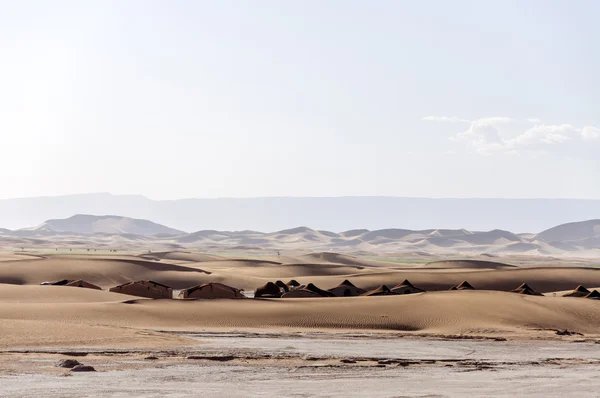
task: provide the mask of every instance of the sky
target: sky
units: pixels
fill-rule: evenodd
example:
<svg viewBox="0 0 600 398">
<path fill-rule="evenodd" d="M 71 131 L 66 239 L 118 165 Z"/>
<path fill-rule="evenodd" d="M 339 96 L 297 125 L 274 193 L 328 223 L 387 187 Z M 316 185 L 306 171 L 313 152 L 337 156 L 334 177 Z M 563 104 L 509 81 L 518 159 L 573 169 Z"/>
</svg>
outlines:
<svg viewBox="0 0 600 398">
<path fill-rule="evenodd" d="M 0 2 L 0 198 L 57 195 L 90 192 L 144 195 L 157 200 L 198 197 L 319 196 L 378 195 L 420 197 L 573 198 L 600 199 L 600 29 L 600 1 L 355 1 L 351 0 L 249 1 L 22 0 Z"/>
</svg>

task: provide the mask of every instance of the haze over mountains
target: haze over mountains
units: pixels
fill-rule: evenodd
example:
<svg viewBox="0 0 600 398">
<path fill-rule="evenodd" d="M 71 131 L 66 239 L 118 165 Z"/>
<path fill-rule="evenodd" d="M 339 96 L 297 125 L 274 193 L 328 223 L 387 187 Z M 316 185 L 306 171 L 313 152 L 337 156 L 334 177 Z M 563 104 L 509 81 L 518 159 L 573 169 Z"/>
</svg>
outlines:
<svg viewBox="0 0 600 398">
<path fill-rule="evenodd" d="M 534 234 L 517 234 L 504 230 L 496 229 L 489 231 L 472 231 L 464 229 L 430 229 L 420 230 L 398 229 L 383 229 L 379 230 L 357 229 L 337 233 L 329 231 L 300 227 L 267 233 L 248 230 L 234 231 L 203 230 L 188 233 L 146 220 L 117 216 L 76 215 L 65 219 L 49 220 L 36 227 L 12 231 L 7 229 L 0 230 L 0 245 L 7 247 L 85 248 L 123 250 L 171 250 L 175 249 L 218 250 L 228 249 L 239 250 L 291 250 L 386 253 L 415 253 L 419 255 L 438 254 L 487 254 L 491 255 L 514 254 L 594 257 L 600 255 L 600 219 L 565 224 Z"/>
<path fill-rule="evenodd" d="M 499 229 L 517 232 L 538 232 L 563 223 L 600 218 L 600 200 L 560 199 L 442 199 L 387 197 L 291 197 L 154 200 L 138 195 L 113 195 L 106 193 L 0 200 L 0 225 L 5 228 L 16 229 L 38 225 L 45 220 L 66 218 L 76 214 L 116 215 L 149 220 L 180 230 L 190 232 L 202 229 L 275 231 L 306 224 L 313 228 L 339 232 L 359 228 L 374 230 L 388 228 L 407 228 L 417 230 L 431 228 L 464 229 L 481 231 Z"/>
<path fill-rule="evenodd" d="M 129 234 L 145 236 L 174 235 L 180 235 L 185 233 L 185 232 L 167 227 L 147 220 L 116 216 L 97 216 L 91 215 L 80 214 L 64 219 L 55 219 L 49 220 L 34 228 L 25 229 L 20 232 L 25 234 L 28 230 L 35 234 L 46 234 L 50 235 L 63 233 L 82 234 L 111 234 L 116 235 Z"/>
</svg>

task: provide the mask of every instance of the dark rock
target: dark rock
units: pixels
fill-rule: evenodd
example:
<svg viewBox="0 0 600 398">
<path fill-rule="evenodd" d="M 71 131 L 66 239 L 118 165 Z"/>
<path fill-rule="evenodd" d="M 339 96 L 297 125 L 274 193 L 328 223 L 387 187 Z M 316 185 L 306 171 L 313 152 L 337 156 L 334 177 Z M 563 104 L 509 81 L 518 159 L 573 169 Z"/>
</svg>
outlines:
<svg viewBox="0 0 600 398">
<path fill-rule="evenodd" d="M 577 335 L 582 336 L 583 334 L 577 332 L 571 331 L 569 331 L 565 329 L 566 330 L 557 330 L 556 333 L 558 335 L 562 335 L 566 336 Z"/>
<path fill-rule="evenodd" d="M 203 360 L 220 361 L 224 362 L 225 361 L 230 361 L 236 358 L 233 356 L 205 356 L 191 355 L 193 356 L 188 356 L 187 359 L 192 360 Z"/>
<path fill-rule="evenodd" d="M 312 356 L 305 356 L 301 359 L 308 361 L 317 361 L 322 359 L 323 358 Z"/>
<path fill-rule="evenodd" d="M 82 365 L 81 364 L 79 361 L 72 359 L 63 359 L 65 360 L 60 360 L 56 365 L 57 367 L 66 368 L 72 368 L 78 365 Z"/>
<path fill-rule="evenodd" d="M 86 365 L 78 364 L 80 365 L 77 365 L 71 369 L 71 372 L 94 372 L 96 371 L 94 367 Z"/>
</svg>

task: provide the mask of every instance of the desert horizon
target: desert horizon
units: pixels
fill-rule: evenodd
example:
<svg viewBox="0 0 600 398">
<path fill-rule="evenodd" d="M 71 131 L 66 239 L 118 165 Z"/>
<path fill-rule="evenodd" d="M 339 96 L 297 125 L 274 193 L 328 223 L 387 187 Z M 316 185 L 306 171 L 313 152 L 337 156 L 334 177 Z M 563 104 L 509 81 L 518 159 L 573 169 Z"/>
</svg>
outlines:
<svg viewBox="0 0 600 398">
<path fill-rule="evenodd" d="M 183 377 L 183 384 L 171 388 L 179 395 L 192 388 L 194 375 L 215 372 L 244 372 L 235 377 L 260 378 L 265 384 L 281 371 L 299 373 L 303 378 L 328 368 L 322 380 L 332 380 L 346 373 L 365 381 L 383 377 L 385 392 L 393 389 L 392 379 L 408 372 L 417 377 L 433 377 L 441 372 L 498 372 L 507 375 L 519 372 L 554 374 L 558 368 L 584 376 L 600 362 L 593 353 L 600 342 L 600 265 L 593 259 L 549 261 L 539 256 L 472 257 L 468 259 L 363 257 L 329 252 L 283 251 L 266 257 L 244 252 L 218 254 L 186 251 L 144 251 L 137 254 L 105 253 L 0 252 L 0 376 L 7 391 L 18 392 L 24 375 L 34 369 L 37 387 L 58 394 L 62 386 L 78 382 L 60 382 L 54 377 L 81 372 L 93 373 L 83 377 L 90 382 L 100 381 L 105 373 L 129 387 L 115 388 L 115 383 L 101 384 L 92 389 L 94 395 L 114 394 L 125 389 L 135 394 L 141 393 L 125 380 L 142 380 L 162 368 L 160 378 Z M 519 350 L 542 351 L 529 362 L 510 362 Z M 147 390 L 156 393 L 161 389 L 155 380 L 147 380 Z M 225 381 L 207 386 L 216 393 L 231 382 Z M 465 357 L 465 347 L 482 351 Z M 451 393 L 462 393 L 464 387 L 454 386 Z M 538 390 L 525 383 L 523 389 Z M 306 385 L 307 391 L 314 391 L 314 385 Z"/>
<path fill-rule="evenodd" d="M 494 382 L 489 394 L 498 394 L 503 377 L 521 377 L 521 391 L 541 392 L 532 380 L 579 376 L 581 386 L 594 387 L 600 331 L 600 219 L 566 223 L 537 233 L 517 234 L 503 230 L 477 231 L 438 229 L 415 230 L 401 229 L 329 231 L 300 227 L 272 232 L 202 230 L 189 233 L 147 220 L 111 215 L 77 214 L 67 218 L 47 220 L 33 227 L 0 232 L 0 390 L 10 395 L 45 393 L 62 397 L 65 387 L 93 383 L 89 395 L 158 394 L 167 390 L 174 395 L 185 395 L 197 387 L 197 376 L 228 375 L 202 384 L 204 389 L 216 395 L 244 380 L 248 385 L 239 395 L 261 395 L 259 385 L 285 397 L 288 390 L 272 380 L 303 388 L 307 395 L 319 395 L 333 386 L 350 396 L 377 379 L 384 395 L 393 396 L 401 377 L 431 380 L 426 390 L 408 387 L 409 396 L 445 387 L 450 395 L 463 395 L 475 385 L 485 389 L 487 379 Z M 450 377 L 458 381 L 456 385 L 433 381 Z M 350 382 L 339 386 L 335 380 L 351 377 Z M 557 386 L 556 391 L 566 394 L 566 388 Z M 324 384 L 308 382 L 316 377 Z"/>
<path fill-rule="evenodd" d="M 59 397 L 428 397 L 600 397 L 600 382 L 600 76 L 600 1 L 344 0 L 311 1 L 279 0 L 190 1 L 20 0 L 0 3 L 0 398 Z"/>
<path fill-rule="evenodd" d="M 497 229 L 486 231 L 472 231 L 464 229 L 449 229 L 435 228 L 420 230 L 393 228 L 374 230 L 357 228 L 340 232 L 318 230 L 303 226 L 271 232 L 261 232 L 254 230 L 233 231 L 199 230 L 189 233 L 147 220 L 113 215 L 78 214 L 67 218 L 47 220 L 34 227 L 11 230 L 0 227 L 0 248 L 18 251 L 35 250 L 63 252 L 118 252 L 129 253 L 139 251 L 199 250 L 218 253 L 232 251 L 257 255 L 267 255 L 280 251 L 331 251 L 362 256 L 427 258 L 434 257 L 486 256 L 492 258 L 505 255 L 541 256 L 548 259 L 557 258 L 597 258 L 600 252 L 600 219 L 572 222 L 555 226 L 537 233 L 518 233 Z"/>
</svg>

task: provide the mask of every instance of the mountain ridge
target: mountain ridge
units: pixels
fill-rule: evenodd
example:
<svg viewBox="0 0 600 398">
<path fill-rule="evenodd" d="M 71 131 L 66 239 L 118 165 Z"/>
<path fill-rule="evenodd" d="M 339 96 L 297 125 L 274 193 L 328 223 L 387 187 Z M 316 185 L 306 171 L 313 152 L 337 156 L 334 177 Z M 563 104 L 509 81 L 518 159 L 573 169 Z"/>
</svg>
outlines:
<svg viewBox="0 0 600 398">
<path fill-rule="evenodd" d="M 162 235 L 171 236 L 185 234 L 186 232 L 167 227 L 163 225 L 144 219 L 136 219 L 122 216 L 110 215 L 100 215 L 77 214 L 65 219 L 51 219 L 46 221 L 37 227 L 20 229 L 22 233 L 29 231 L 33 233 L 36 231 L 42 231 L 46 234 L 56 233 L 91 234 L 106 234 L 150 236 Z"/>
<path fill-rule="evenodd" d="M 135 246 L 140 247 L 144 245 L 168 248 L 241 248 L 261 250 L 297 249 L 319 251 L 359 251 L 382 252 L 477 253 L 501 254 L 510 253 L 541 255 L 562 255 L 567 254 L 593 256 L 600 256 L 600 219 L 561 224 L 536 234 L 524 234 L 518 235 L 506 230 L 496 229 L 485 231 L 434 229 L 415 230 L 396 228 L 390 228 L 378 230 L 356 229 L 337 233 L 303 226 L 271 232 L 245 231 L 223 231 L 208 229 L 188 233 L 146 220 L 110 215 L 103 216 L 78 214 L 68 218 L 48 220 L 36 227 L 16 230 L 0 229 L 0 243 L 16 244 L 15 238 L 20 238 L 33 245 L 61 246 L 77 244 L 96 239 L 103 245 Z"/>
<path fill-rule="evenodd" d="M 213 198 L 206 199 L 196 198 L 169 200 L 155 200 L 139 195 L 113 195 L 109 193 L 71 195 L 0 200 L 0 226 L 15 229 L 37 225 L 45 220 L 66 218 L 76 214 L 113 214 L 138 219 L 146 219 L 183 231 L 196 231 L 199 227 L 217 230 L 244 230 L 277 231 L 296 225 L 309 225 L 317 230 L 334 231 L 348 231 L 359 226 L 372 230 L 386 229 L 392 226 L 401 226 L 406 229 L 421 230 L 434 226 L 440 229 L 492 230 L 499 229 L 520 233 L 540 231 L 575 220 L 588 220 L 598 218 L 600 214 L 600 200 L 588 199 L 566 199 L 420 198 L 385 196 Z"/>
</svg>

